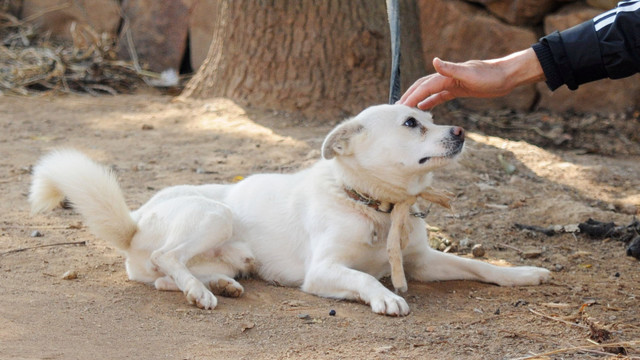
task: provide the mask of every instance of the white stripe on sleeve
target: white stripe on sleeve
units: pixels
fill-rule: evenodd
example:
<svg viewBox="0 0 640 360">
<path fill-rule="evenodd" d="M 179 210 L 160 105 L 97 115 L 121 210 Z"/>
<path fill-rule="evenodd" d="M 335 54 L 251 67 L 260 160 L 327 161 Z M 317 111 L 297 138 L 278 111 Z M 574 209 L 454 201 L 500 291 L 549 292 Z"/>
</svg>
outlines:
<svg viewBox="0 0 640 360">
<path fill-rule="evenodd" d="M 604 13 L 594 18 L 595 30 L 598 31 L 614 22 L 616 18 L 618 13 L 623 12 L 633 12 L 640 9 L 640 1 L 636 1 L 623 5 L 611 10 Z"/>
</svg>

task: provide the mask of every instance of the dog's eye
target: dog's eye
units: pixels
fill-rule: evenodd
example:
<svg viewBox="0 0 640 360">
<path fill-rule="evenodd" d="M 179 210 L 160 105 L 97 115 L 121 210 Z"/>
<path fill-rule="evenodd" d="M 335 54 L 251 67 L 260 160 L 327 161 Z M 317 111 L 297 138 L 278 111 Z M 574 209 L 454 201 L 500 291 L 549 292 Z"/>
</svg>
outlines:
<svg viewBox="0 0 640 360">
<path fill-rule="evenodd" d="M 412 117 L 409 117 L 402 125 L 410 128 L 414 128 L 418 126 L 418 123 L 416 119 Z"/>
</svg>

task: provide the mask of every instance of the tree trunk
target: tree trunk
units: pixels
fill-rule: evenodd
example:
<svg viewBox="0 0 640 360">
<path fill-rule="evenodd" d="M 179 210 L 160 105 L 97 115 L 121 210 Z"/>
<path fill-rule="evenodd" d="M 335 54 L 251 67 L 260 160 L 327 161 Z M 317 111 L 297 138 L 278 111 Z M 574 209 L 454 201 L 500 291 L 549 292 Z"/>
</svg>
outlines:
<svg viewBox="0 0 640 360">
<path fill-rule="evenodd" d="M 213 0 L 218 2 L 217 11 L 211 15 L 216 24 L 211 45 L 206 60 L 186 87 L 181 96 L 187 98 L 228 97 L 243 105 L 301 113 L 307 118 L 335 119 L 356 113 L 370 105 L 387 102 L 390 70 L 390 44 L 385 1 L 381 0 L 275 0 L 271 1 L 243 0 Z M 424 70 L 421 53 L 415 0 L 402 0 L 401 4 L 403 71 L 403 88 L 409 86 Z"/>
</svg>

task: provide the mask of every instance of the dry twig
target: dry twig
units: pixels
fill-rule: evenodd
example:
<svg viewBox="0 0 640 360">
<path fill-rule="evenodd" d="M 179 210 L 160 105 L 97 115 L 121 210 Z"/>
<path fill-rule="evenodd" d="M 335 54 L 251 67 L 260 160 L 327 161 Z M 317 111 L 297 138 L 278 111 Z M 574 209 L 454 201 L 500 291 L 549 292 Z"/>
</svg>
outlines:
<svg viewBox="0 0 640 360">
<path fill-rule="evenodd" d="M 584 325 L 574 323 L 561 319 L 551 316 L 550 316 L 529 308 L 529 311 L 533 313 L 546 319 L 566 324 L 572 326 L 581 328 L 585 329 L 589 329 L 589 327 Z"/>
<path fill-rule="evenodd" d="M 0 12 L 0 91 L 7 95 L 28 95 L 36 91 L 49 90 L 68 93 L 82 92 L 93 95 L 125 93 L 131 92 L 136 86 L 144 84 L 148 78 L 161 78 L 160 74 L 142 69 L 138 63 L 118 60 L 115 51 L 115 39 L 105 33 L 98 33 L 87 24 L 72 23 L 70 30 L 73 44 L 55 44 L 44 38 L 39 38 L 37 32 L 29 21 L 50 12 L 59 10 L 71 4 L 65 3 L 47 9 L 26 19 L 19 20 L 5 12 Z"/>
<path fill-rule="evenodd" d="M 82 245 L 82 246 L 86 245 L 86 241 L 80 241 L 76 242 L 66 242 L 40 245 L 29 247 L 14 249 L 0 253 L 0 256 L 3 256 L 9 254 L 21 252 L 34 249 L 41 248 L 58 246 L 73 245 Z"/>
<path fill-rule="evenodd" d="M 627 342 L 621 342 L 606 344 L 589 345 L 564 348 L 538 354 L 512 359 L 513 360 L 526 360 L 541 359 L 550 355 L 554 355 L 563 353 L 580 352 L 594 352 L 595 350 L 604 346 L 609 347 L 634 347 L 640 345 L 640 341 L 629 341 Z M 612 354 L 607 353 L 608 356 Z"/>
</svg>

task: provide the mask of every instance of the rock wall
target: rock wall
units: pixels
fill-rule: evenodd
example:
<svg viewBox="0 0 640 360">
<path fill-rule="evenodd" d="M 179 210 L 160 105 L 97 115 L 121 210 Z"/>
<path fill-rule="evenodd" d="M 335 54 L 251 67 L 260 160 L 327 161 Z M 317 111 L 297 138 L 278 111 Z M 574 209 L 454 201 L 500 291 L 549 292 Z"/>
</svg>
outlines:
<svg viewBox="0 0 640 360">
<path fill-rule="evenodd" d="M 434 72 L 431 62 L 434 56 L 453 61 L 463 61 L 473 59 L 486 59 L 504 56 L 512 52 L 530 47 L 538 38 L 557 30 L 563 30 L 588 20 L 616 5 L 616 1 L 606 0 L 573 1 L 568 0 L 418 0 L 424 61 L 427 66 L 426 73 Z M 464 106 L 475 109 L 487 109 L 506 108 L 522 110 L 533 109 L 547 109 L 559 112 L 572 110 L 604 113 L 628 111 L 640 107 L 640 83 L 636 75 L 622 80 L 604 80 L 583 85 L 574 92 L 564 86 L 552 93 L 544 83 L 519 89 L 510 95 L 500 99 L 460 99 Z"/>
<path fill-rule="evenodd" d="M 215 0 L 172 0 L 166 1 L 144 0 L 4 0 L 5 10 L 35 24 L 43 31 L 49 32 L 53 39 L 73 41 L 72 23 L 86 25 L 117 40 L 120 58 L 127 59 L 136 56 L 141 64 L 154 71 L 160 72 L 169 68 L 184 69 L 189 67 L 195 71 L 206 57 L 211 39 Z M 453 61 L 495 58 L 529 47 L 540 37 L 555 30 L 562 30 L 587 20 L 616 5 L 616 0 L 417 0 L 419 25 L 415 30 L 420 32 L 422 53 L 414 56 L 423 56 L 426 65 L 425 74 L 432 72 L 431 62 L 434 56 Z M 556 111 L 593 111 L 602 113 L 628 111 L 639 107 L 640 85 L 636 75 L 626 79 L 585 84 L 576 91 L 570 91 L 564 87 L 552 93 L 542 84 L 524 87 L 503 98 L 490 100 L 466 99 L 459 100 L 464 106 L 476 109 L 492 109 L 507 108 L 521 110 L 541 108 Z"/>
</svg>

